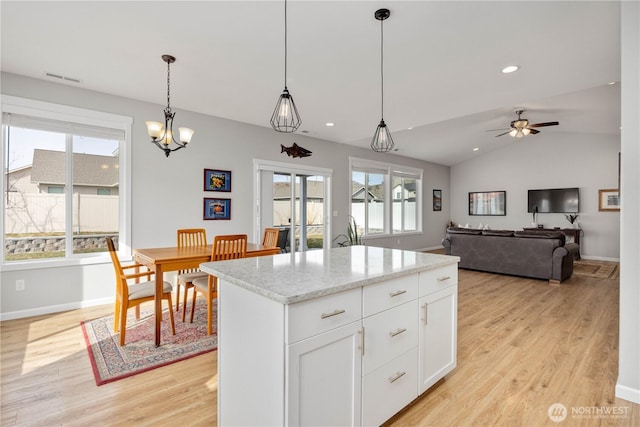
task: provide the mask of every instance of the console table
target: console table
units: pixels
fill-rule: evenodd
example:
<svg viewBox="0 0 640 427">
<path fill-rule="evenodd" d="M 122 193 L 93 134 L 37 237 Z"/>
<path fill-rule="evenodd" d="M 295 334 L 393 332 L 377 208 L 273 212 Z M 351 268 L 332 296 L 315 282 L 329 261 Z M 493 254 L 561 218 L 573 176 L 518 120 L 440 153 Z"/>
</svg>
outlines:
<svg viewBox="0 0 640 427">
<path fill-rule="evenodd" d="M 524 228 L 524 230 L 531 230 L 554 231 L 560 231 L 565 235 L 573 238 L 574 243 L 578 244 L 578 251 L 576 255 L 577 260 L 581 259 L 580 256 L 580 237 L 582 233 L 582 229 L 578 228 L 556 228 L 552 229 L 548 228 Z"/>
</svg>

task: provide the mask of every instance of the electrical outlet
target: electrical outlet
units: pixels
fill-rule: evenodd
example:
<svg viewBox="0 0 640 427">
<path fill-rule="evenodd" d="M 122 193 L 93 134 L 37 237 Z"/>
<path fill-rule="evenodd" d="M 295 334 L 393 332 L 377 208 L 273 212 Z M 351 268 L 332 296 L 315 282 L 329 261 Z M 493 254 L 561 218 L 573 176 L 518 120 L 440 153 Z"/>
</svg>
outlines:
<svg viewBox="0 0 640 427">
<path fill-rule="evenodd" d="M 21 291 L 25 290 L 25 280 L 21 279 L 17 280 L 16 281 L 16 291 Z"/>
</svg>

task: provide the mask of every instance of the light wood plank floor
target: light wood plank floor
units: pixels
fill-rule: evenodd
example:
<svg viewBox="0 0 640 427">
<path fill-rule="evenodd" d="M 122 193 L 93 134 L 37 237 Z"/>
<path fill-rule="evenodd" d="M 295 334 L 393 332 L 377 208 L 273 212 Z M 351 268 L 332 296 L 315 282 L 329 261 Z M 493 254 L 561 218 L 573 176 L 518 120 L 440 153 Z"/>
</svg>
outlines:
<svg viewBox="0 0 640 427">
<path fill-rule="evenodd" d="M 458 368 L 388 423 L 393 426 L 640 426 L 640 406 L 613 397 L 617 374 L 619 285 L 617 280 L 601 280 L 575 276 L 560 285 L 550 285 L 544 281 L 461 270 L 459 283 Z M 179 426 L 215 425 L 217 390 L 216 369 L 217 351 L 99 387 L 95 385 L 80 326 L 79 321 L 108 314 L 113 307 L 101 306 L 51 315 L 1 322 L 1 426 Z M 552 403 L 563 403 L 570 414 L 561 424 L 548 419 L 547 411 Z M 610 410 L 622 413 L 620 419 L 592 413 L 598 409 Z M 572 415 L 571 411 L 580 411 L 580 418 Z"/>
</svg>

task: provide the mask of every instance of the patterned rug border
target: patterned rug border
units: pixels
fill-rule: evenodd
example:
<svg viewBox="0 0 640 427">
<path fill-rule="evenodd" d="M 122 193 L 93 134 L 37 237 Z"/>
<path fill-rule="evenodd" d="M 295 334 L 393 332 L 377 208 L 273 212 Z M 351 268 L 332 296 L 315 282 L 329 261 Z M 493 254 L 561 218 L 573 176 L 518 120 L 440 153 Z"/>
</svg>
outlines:
<svg viewBox="0 0 640 427">
<path fill-rule="evenodd" d="M 214 311 L 214 334 L 210 337 L 206 335 L 206 303 L 200 300 L 196 307 L 196 317 L 193 324 L 189 324 L 188 317 L 183 325 L 180 319 L 180 315 L 174 312 L 177 338 L 181 330 L 187 329 L 196 330 L 202 335 L 197 342 L 176 344 L 167 341 L 171 338 L 168 310 L 164 310 L 161 328 L 162 333 L 161 346 L 156 348 L 153 339 L 153 310 L 141 310 L 140 320 L 136 320 L 133 316 L 134 310 L 130 310 L 130 314 L 127 320 L 127 329 L 126 346 L 135 347 L 133 351 L 135 357 L 140 355 L 135 353 L 145 353 L 149 348 L 153 352 L 162 351 L 164 354 L 144 354 L 130 363 L 124 362 L 127 366 L 122 373 L 110 376 L 107 357 L 102 353 L 110 348 L 115 349 L 126 357 L 126 349 L 122 349 L 119 345 L 119 333 L 113 333 L 113 315 L 81 321 L 81 327 L 96 384 L 98 386 L 113 382 L 175 363 L 217 350 L 217 334 L 215 330 L 216 316 Z M 108 328 L 109 336 L 105 337 L 96 332 L 96 323 L 100 323 Z M 132 328 L 141 327 L 147 329 L 142 339 L 136 340 Z M 198 344 L 205 348 L 194 349 Z M 205 342 L 212 340 L 210 346 Z M 101 363 L 105 372 L 100 368 Z"/>
<path fill-rule="evenodd" d="M 619 272 L 619 264 L 613 262 L 590 260 L 584 260 L 574 261 L 574 274 L 585 277 L 588 277 L 605 280 L 614 280 L 618 278 Z M 583 271 L 591 267 L 595 271 Z M 584 268 L 582 272 L 579 271 L 578 265 Z"/>
</svg>

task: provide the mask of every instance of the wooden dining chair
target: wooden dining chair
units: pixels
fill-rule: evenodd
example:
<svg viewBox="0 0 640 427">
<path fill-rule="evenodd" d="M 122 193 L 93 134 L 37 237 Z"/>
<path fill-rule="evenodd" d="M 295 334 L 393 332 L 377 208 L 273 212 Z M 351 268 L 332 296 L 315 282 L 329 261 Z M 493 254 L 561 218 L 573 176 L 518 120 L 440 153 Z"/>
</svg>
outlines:
<svg viewBox="0 0 640 427">
<path fill-rule="evenodd" d="M 277 246 L 279 234 L 280 230 L 277 228 L 266 228 L 265 227 L 263 236 L 262 245 L 268 247 L 275 247 Z"/>
<path fill-rule="evenodd" d="M 237 235 L 224 235 L 216 236 L 213 243 L 211 261 L 217 261 L 244 258 L 246 254 L 247 238 L 247 234 L 241 234 Z M 200 278 L 196 278 L 193 282 L 194 290 L 191 311 L 190 322 L 193 322 L 197 294 L 201 293 L 205 296 L 207 303 L 207 327 L 208 335 L 212 335 L 212 324 L 213 302 L 217 297 L 218 285 L 218 278 L 212 275 L 208 275 L 208 277 Z"/>
<path fill-rule="evenodd" d="M 200 277 L 206 278 L 208 274 L 199 270 L 198 268 L 180 270 L 177 272 L 176 291 L 176 312 L 179 312 L 180 296 L 180 288 L 184 287 L 184 292 L 182 312 L 182 321 L 185 321 L 188 290 L 193 288 L 193 280 Z M 200 246 L 204 247 L 207 245 L 206 230 L 199 228 L 195 228 L 191 229 L 177 229 L 177 247 L 191 247 Z"/>
<path fill-rule="evenodd" d="M 116 292 L 114 316 L 114 332 L 120 331 L 120 346 L 125 345 L 126 323 L 127 313 L 129 308 L 135 308 L 136 319 L 139 319 L 140 313 L 139 305 L 145 302 L 154 300 L 155 290 L 155 283 L 152 279 L 153 272 L 141 264 L 137 264 L 122 266 L 120 262 L 112 239 L 106 236 L 105 238 L 115 271 L 116 281 Z M 164 281 L 162 299 L 166 299 L 168 302 L 171 327 L 173 336 L 175 334 L 175 328 L 172 303 L 171 297 L 172 287 L 171 283 Z M 130 273 L 125 272 L 133 269 L 146 269 L 146 271 L 138 271 Z M 146 278 L 146 281 L 140 283 L 140 278 Z M 133 280 L 136 282 L 129 285 L 129 280 Z"/>
</svg>

